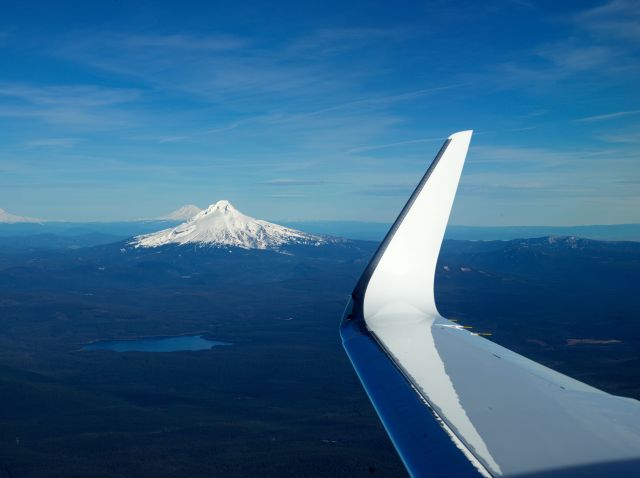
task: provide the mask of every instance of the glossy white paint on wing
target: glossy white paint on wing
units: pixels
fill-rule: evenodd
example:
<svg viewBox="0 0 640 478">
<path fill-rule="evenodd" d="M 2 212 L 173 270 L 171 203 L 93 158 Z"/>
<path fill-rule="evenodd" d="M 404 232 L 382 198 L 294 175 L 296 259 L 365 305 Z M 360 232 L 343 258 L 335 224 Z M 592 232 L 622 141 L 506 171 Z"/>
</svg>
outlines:
<svg viewBox="0 0 640 478">
<path fill-rule="evenodd" d="M 461 438 L 468 451 L 479 461 L 482 467 L 499 473 L 501 469 L 499 465 L 493 458 L 482 437 L 470 419 L 445 368 L 445 364 L 439 354 L 432 333 L 433 318 L 420 315 L 413 316 L 413 321 L 406 320 L 410 315 L 402 312 L 403 325 L 399 327 L 386 326 L 373 331 L 376 337 L 380 341 L 406 374 L 410 376 L 414 385 L 442 420 L 453 429 L 455 436 Z M 387 318 L 391 320 L 398 316 L 393 315 Z"/>
<path fill-rule="evenodd" d="M 364 295 L 363 314 L 368 328 L 430 406 L 471 455 L 493 476 L 514 476 L 522 474 L 563 470 L 580 470 L 580 466 L 640 460 L 640 401 L 610 395 L 552 370 L 458 327 L 439 315 L 434 298 L 434 277 L 439 252 L 470 140 L 471 131 L 451 135 L 451 141 L 386 248 L 371 276 Z"/>
<path fill-rule="evenodd" d="M 385 307 L 395 311 L 397 307 L 412 307 L 427 315 L 438 315 L 434 298 L 434 274 L 439 251 L 444 235 L 471 137 L 473 131 L 465 131 L 451 135 L 449 144 L 440 160 L 388 245 L 383 256 L 379 261 L 367 287 L 364 304 L 364 311 L 368 326 L 375 327 L 385 318 Z"/>
<path fill-rule="evenodd" d="M 514 476 L 520 474 L 554 471 L 579 467 L 638 459 L 640 455 L 640 401 L 610 395 L 543 366 L 466 330 L 446 327 L 452 323 L 439 317 L 431 326 L 432 343 L 423 342 L 421 346 L 429 346 L 433 343 L 457 394 L 460 403 L 496 462 L 500 467 L 500 472 L 488 466 L 493 475 Z M 424 361 L 421 368 L 423 372 L 416 374 L 416 380 L 421 380 L 433 368 Z M 423 389 L 428 398 L 435 392 L 427 384 Z"/>
</svg>

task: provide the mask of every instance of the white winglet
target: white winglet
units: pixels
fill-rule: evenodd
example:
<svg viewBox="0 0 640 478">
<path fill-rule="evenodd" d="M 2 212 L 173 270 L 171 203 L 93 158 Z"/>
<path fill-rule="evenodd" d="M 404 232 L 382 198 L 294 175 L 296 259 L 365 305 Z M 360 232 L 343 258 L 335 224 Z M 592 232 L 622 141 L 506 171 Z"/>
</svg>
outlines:
<svg viewBox="0 0 640 478">
<path fill-rule="evenodd" d="M 380 256 L 369 280 L 364 299 L 364 314 L 367 325 L 373 330 L 384 325 L 386 312 L 393 311 L 394 326 L 398 326 L 399 316 L 411 321 L 415 314 L 426 316 L 438 315 L 434 297 L 434 279 L 437 260 L 473 131 L 463 131 L 450 136 L 424 177 L 400 216 L 386 241 L 386 247 Z M 400 315 L 401 310 L 407 314 Z"/>
</svg>

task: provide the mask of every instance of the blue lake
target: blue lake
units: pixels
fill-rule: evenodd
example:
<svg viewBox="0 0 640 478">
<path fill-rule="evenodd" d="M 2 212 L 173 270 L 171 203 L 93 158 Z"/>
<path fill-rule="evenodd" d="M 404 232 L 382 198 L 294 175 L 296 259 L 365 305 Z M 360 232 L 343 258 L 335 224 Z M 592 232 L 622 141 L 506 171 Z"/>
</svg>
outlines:
<svg viewBox="0 0 640 478">
<path fill-rule="evenodd" d="M 232 345 L 230 343 L 205 339 L 202 335 L 193 336 L 151 337 L 143 337 L 135 339 L 123 340 L 99 341 L 84 345 L 81 350 L 85 351 L 100 350 L 109 350 L 119 352 L 137 351 L 140 352 L 165 352 L 188 351 L 206 350 L 218 346 Z"/>
</svg>

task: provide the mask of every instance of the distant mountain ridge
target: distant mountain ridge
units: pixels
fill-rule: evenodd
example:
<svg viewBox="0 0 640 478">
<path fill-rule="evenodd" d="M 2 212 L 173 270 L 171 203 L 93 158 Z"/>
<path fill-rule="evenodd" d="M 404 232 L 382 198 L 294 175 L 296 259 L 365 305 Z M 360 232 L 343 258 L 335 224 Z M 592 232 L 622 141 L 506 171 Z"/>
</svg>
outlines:
<svg viewBox="0 0 640 478">
<path fill-rule="evenodd" d="M 181 245 L 192 244 L 211 247 L 236 247 L 244 249 L 265 249 L 278 250 L 281 246 L 290 245 L 311 245 L 316 246 L 328 243 L 328 238 L 321 236 L 306 233 L 245 215 L 239 211 L 227 200 L 220 200 L 176 227 L 162 230 L 154 233 L 137 236 L 129 243 L 137 248 L 150 248 L 173 244 Z"/>
<path fill-rule="evenodd" d="M 484 241 L 499 240 L 506 241 L 510 240 L 551 236 L 573 236 L 597 240 L 612 241 L 640 241 L 640 224 L 614 224 L 610 225 L 547 226 L 476 226 L 448 225 L 445 238 L 459 240 L 475 240 Z M 392 223 L 353 221 L 282 221 L 284 225 L 318 234 L 326 234 L 344 237 L 351 239 L 379 241 L 383 239 Z"/>
</svg>

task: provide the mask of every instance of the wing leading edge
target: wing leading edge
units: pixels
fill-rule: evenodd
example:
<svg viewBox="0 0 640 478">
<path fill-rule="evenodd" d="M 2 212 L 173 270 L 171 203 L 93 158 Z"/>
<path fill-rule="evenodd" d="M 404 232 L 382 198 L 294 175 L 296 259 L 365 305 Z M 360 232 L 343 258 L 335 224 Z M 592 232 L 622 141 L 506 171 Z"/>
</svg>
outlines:
<svg viewBox="0 0 640 478">
<path fill-rule="evenodd" d="M 552 370 L 459 327 L 439 314 L 435 303 L 433 286 L 438 256 L 472 133 L 466 130 L 449 137 L 422 179 L 357 284 L 341 325 L 343 345 L 362 383 L 407 469 L 412 476 L 537 476 L 541 477 L 596 476 L 638 476 L 640 464 L 640 402 L 608 394 Z"/>
</svg>

